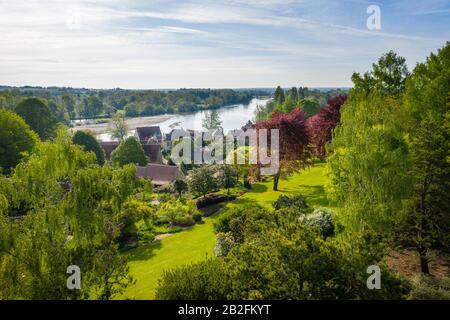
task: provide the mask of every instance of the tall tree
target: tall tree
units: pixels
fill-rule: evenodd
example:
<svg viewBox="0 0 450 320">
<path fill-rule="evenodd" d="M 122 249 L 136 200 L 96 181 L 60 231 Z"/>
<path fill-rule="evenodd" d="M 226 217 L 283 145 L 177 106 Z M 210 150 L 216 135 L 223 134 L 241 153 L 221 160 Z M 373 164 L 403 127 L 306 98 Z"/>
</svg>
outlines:
<svg viewBox="0 0 450 320">
<path fill-rule="evenodd" d="M 103 165 L 105 162 L 105 153 L 100 144 L 92 133 L 85 131 L 77 131 L 74 135 L 72 139 L 73 143 L 82 146 L 86 152 L 87 151 L 94 152 L 96 156 L 98 165 Z"/>
<path fill-rule="evenodd" d="M 399 225 L 406 215 L 407 207 L 406 201 L 411 195 L 412 178 L 410 174 L 410 163 L 407 136 L 404 132 L 405 121 L 402 121 L 403 113 L 401 109 L 401 100 L 398 95 L 404 89 L 404 71 L 395 76 L 389 77 L 379 70 L 403 70 L 404 59 L 390 53 L 380 58 L 378 64 L 374 64 L 374 71 L 367 72 L 365 78 L 353 75 L 354 87 L 350 92 L 348 100 L 341 112 L 341 124 L 336 127 L 329 151 L 327 162 L 329 173 L 328 193 L 338 204 L 342 208 L 341 215 L 347 226 L 347 230 L 362 232 L 369 230 L 388 236 L 392 233 L 393 226 Z M 396 79 L 387 85 L 385 79 Z"/>
<path fill-rule="evenodd" d="M 118 139 L 119 141 L 123 141 L 126 137 L 128 135 L 128 131 L 129 129 L 126 120 L 125 114 L 122 112 L 117 112 L 113 117 L 109 123 L 108 126 L 108 130 L 110 133 L 112 138 L 114 139 Z"/>
<path fill-rule="evenodd" d="M 20 161 L 26 154 L 30 154 L 38 140 L 37 134 L 30 129 L 30 128 L 21 117 L 14 113 L 5 109 L 0 109 L 0 167 L 8 174 Z"/>
<path fill-rule="evenodd" d="M 325 145 L 330 142 L 332 137 L 332 133 L 335 127 L 339 124 L 340 120 L 340 110 L 342 106 L 346 100 L 346 96 L 339 95 L 329 100 L 326 107 L 320 109 L 319 113 L 312 117 L 308 118 L 308 124 L 310 132 L 311 142 L 314 146 L 316 155 L 323 159 L 326 154 Z"/>
<path fill-rule="evenodd" d="M 46 140 L 50 138 L 54 137 L 57 121 L 51 112 L 49 108 L 44 102 L 39 99 L 35 98 L 29 98 L 24 100 L 16 107 L 15 112 L 20 115 L 31 128 L 31 129 L 37 133 L 42 140 Z"/>
<path fill-rule="evenodd" d="M 284 91 L 280 86 L 278 86 L 275 91 L 274 96 L 274 100 L 277 105 L 283 104 L 285 100 L 285 96 Z"/>
<path fill-rule="evenodd" d="M 256 126 L 257 130 L 264 129 L 268 129 L 268 134 L 269 148 L 272 147 L 270 139 L 270 130 L 279 130 L 279 167 L 278 172 L 274 175 L 273 186 L 273 190 L 278 190 L 278 186 L 279 180 L 282 175 L 290 174 L 303 168 L 309 164 L 311 155 L 309 146 L 310 140 L 308 129 L 304 113 L 301 109 L 297 108 L 292 111 L 292 112 L 284 114 L 275 112 L 269 120 L 257 123 Z"/>
<path fill-rule="evenodd" d="M 148 160 L 141 145 L 135 137 L 130 137 L 125 140 L 113 151 L 111 155 L 111 159 L 112 163 L 119 166 L 123 166 L 127 164 L 136 164 L 142 166 L 147 166 Z"/>
<path fill-rule="evenodd" d="M 450 42 L 445 47 L 439 50 L 437 54 L 431 54 L 426 63 L 418 64 L 414 70 L 412 76 L 407 80 L 405 96 L 405 113 L 410 116 L 408 133 L 411 138 L 410 148 L 412 164 L 411 175 L 415 178 L 412 187 L 414 191 L 405 230 L 401 230 L 401 234 L 406 234 L 418 252 L 420 258 L 421 272 L 428 274 L 429 250 L 437 244 L 449 248 L 450 232 L 450 196 L 448 190 L 450 190 L 450 88 Z"/>
<path fill-rule="evenodd" d="M 212 110 L 214 111 L 206 112 L 203 121 L 202 119 L 202 124 L 203 128 L 210 130 L 213 129 L 218 129 L 220 126 L 222 122 L 221 123 L 220 117 L 217 111 L 216 110 Z"/>
</svg>

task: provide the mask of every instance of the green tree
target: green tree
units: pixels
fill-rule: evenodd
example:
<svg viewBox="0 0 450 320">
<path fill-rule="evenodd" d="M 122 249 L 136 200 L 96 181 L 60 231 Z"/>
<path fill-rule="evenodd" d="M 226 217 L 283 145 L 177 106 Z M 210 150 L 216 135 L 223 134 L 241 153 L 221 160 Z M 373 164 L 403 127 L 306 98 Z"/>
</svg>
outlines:
<svg viewBox="0 0 450 320">
<path fill-rule="evenodd" d="M 227 195 L 231 194 L 230 193 L 230 188 L 232 188 L 236 186 L 238 182 L 238 172 L 233 166 L 229 165 L 224 165 L 221 167 L 220 176 L 220 182 L 222 187 L 227 189 Z"/>
<path fill-rule="evenodd" d="M 410 174 L 414 178 L 413 189 L 413 195 L 405 229 L 401 229 L 400 233 L 416 248 L 420 258 L 421 272 L 429 274 L 428 255 L 430 249 L 437 244 L 449 248 L 450 235 L 450 198 L 448 190 L 450 189 L 450 101 L 449 97 L 450 87 L 450 42 L 436 53 L 438 54 L 431 54 L 425 63 L 418 64 L 407 82 L 404 102 L 405 112 L 409 117 L 408 126 L 408 133 L 411 139 L 410 144 L 412 167 Z"/>
<path fill-rule="evenodd" d="M 135 137 L 129 137 L 124 141 L 113 151 L 111 155 L 111 159 L 112 163 L 119 166 L 123 166 L 127 164 L 134 164 L 142 166 L 147 166 L 148 160 L 140 143 L 136 139 Z"/>
<path fill-rule="evenodd" d="M 78 145 L 83 146 L 85 151 L 90 151 L 95 153 L 97 159 L 97 163 L 102 166 L 105 162 L 105 153 L 103 149 L 100 144 L 92 133 L 85 131 L 77 131 L 74 135 L 72 139 L 73 143 Z"/>
<path fill-rule="evenodd" d="M 57 121 L 46 104 L 39 99 L 35 98 L 29 98 L 24 100 L 16 107 L 15 112 L 22 117 L 32 130 L 36 132 L 42 140 L 46 140 L 50 138 L 54 137 Z"/>
<path fill-rule="evenodd" d="M 204 198 L 209 193 L 217 189 L 219 184 L 215 175 L 215 171 L 213 167 L 205 165 L 199 168 L 193 169 L 189 177 L 188 182 L 189 188 L 191 192 L 197 195 L 202 195 Z"/>
<path fill-rule="evenodd" d="M 0 109 L 0 167 L 8 174 L 20 161 L 25 155 L 31 153 L 38 140 L 37 136 L 30 128 L 21 117 L 12 112 L 5 109 Z"/>
<path fill-rule="evenodd" d="M 112 138 L 115 139 L 119 139 L 117 140 L 122 141 L 126 138 L 129 129 L 127 124 L 126 123 L 126 118 L 123 112 L 117 112 L 113 117 L 109 123 L 108 126 L 108 130 L 110 133 Z"/>
<path fill-rule="evenodd" d="M 28 160 L 19 164 L 10 179 L 3 181 L 0 188 L 0 199 L 5 199 L 2 206 L 4 210 L 0 216 L 0 299 L 108 299 L 120 292 L 131 282 L 125 257 L 119 254 L 116 240 L 119 233 L 119 226 L 114 223 L 116 217 L 122 210 L 122 203 L 136 190 L 137 182 L 135 168 L 131 166 L 120 169 L 114 169 L 110 167 L 96 167 L 94 154 L 85 152 L 78 146 L 74 145 L 68 132 L 60 128 L 54 141 L 40 143 Z M 68 290 L 66 285 L 67 277 L 67 268 L 71 265 L 81 266 L 82 282 L 81 290 Z M 21 214 L 21 219 L 15 221 L 5 218 L 4 214 Z"/>
<path fill-rule="evenodd" d="M 288 92 L 288 97 L 292 100 L 294 104 L 299 100 L 298 93 L 298 91 L 296 87 L 292 87 Z"/>
<path fill-rule="evenodd" d="M 100 115 L 103 111 L 104 108 L 103 103 L 97 96 L 92 95 L 88 97 L 85 97 L 82 101 L 83 106 L 82 115 L 87 118 L 95 117 L 96 116 Z"/>
<path fill-rule="evenodd" d="M 217 111 L 216 110 L 212 110 L 214 111 L 206 112 L 203 121 L 202 119 L 202 124 L 203 128 L 210 130 L 212 129 L 216 129 L 220 127 L 221 123 L 220 117 Z"/>
<path fill-rule="evenodd" d="M 188 185 L 185 180 L 181 179 L 178 179 L 174 181 L 174 190 L 178 193 L 179 197 L 180 199 L 181 197 L 183 192 L 187 191 L 188 189 Z"/>
<path fill-rule="evenodd" d="M 283 104 L 285 100 L 285 96 L 284 91 L 280 86 L 278 86 L 275 91 L 274 96 L 274 100 L 277 105 L 279 105 Z"/>
<path fill-rule="evenodd" d="M 76 100 L 73 95 L 72 95 L 68 93 L 65 93 L 61 96 L 61 100 L 62 104 L 65 108 L 69 114 L 70 119 L 71 118 L 75 118 L 76 117 L 75 108 L 76 104 Z"/>
</svg>

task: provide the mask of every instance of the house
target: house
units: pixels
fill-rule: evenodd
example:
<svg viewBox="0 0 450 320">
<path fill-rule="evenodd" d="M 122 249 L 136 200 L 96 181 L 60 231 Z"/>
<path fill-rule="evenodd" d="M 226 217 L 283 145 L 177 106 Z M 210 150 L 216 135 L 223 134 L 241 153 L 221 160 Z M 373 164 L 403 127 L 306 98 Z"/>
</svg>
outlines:
<svg viewBox="0 0 450 320">
<path fill-rule="evenodd" d="M 150 163 L 155 163 L 159 164 L 163 163 L 163 160 L 161 150 L 161 145 L 158 143 L 149 143 L 145 144 L 141 144 L 145 154 L 148 158 Z M 117 141 L 101 141 L 101 146 L 103 149 L 105 153 L 105 159 L 110 160 L 112 152 L 118 147 L 120 143 Z"/>
<path fill-rule="evenodd" d="M 105 157 L 109 160 L 111 156 L 111 153 L 118 147 L 119 143 L 118 141 L 101 141 L 101 146 L 103 149 L 105 153 Z"/>
<path fill-rule="evenodd" d="M 141 144 L 145 154 L 149 159 L 150 164 L 151 163 L 162 164 L 163 162 L 162 160 L 161 145 L 157 143 L 149 143 L 145 144 Z"/>
<path fill-rule="evenodd" d="M 172 183 L 174 181 L 179 178 L 183 176 L 181 172 L 177 166 L 173 166 L 160 164 L 150 164 L 144 167 L 140 166 L 137 167 L 136 175 L 139 177 L 152 180 L 152 184 L 156 186 L 160 186 Z"/>
<path fill-rule="evenodd" d="M 142 143 L 140 144 L 151 143 L 161 143 L 162 141 L 162 134 L 159 126 L 150 126 L 148 127 L 140 127 L 136 128 L 135 137 Z"/>
</svg>

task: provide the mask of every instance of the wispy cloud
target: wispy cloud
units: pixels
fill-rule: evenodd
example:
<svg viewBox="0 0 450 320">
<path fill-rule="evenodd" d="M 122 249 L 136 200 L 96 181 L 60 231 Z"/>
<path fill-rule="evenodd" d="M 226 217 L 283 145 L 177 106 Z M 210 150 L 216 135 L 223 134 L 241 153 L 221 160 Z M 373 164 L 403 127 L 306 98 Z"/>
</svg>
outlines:
<svg viewBox="0 0 450 320">
<path fill-rule="evenodd" d="M 383 22 L 382 31 L 372 31 L 365 29 L 367 1 L 315 0 L 227 0 L 209 1 L 191 0 L 183 2 L 171 0 L 137 1 L 105 1 L 76 0 L 68 1 L 44 0 L 1 0 L 0 8 L 0 83 L 18 85 L 24 84 L 146 88 L 151 87 L 224 87 L 288 85 L 348 85 L 351 73 L 369 68 L 371 62 L 384 52 L 393 49 L 406 56 L 411 64 L 424 59 L 426 54 L 443 44 L 449 37 L 449 32 L 433 25 L 439 20 L 430 21 L 422 18 L 428 14 L 448 15 L 448 6 L 440 0 L 435 0 L 428 8 L 418 1 L 399 2 L 395 5 L 381 2 Z M 409 17 L 404 27 L 394 18 L 404 14 Z"/>
</svg>

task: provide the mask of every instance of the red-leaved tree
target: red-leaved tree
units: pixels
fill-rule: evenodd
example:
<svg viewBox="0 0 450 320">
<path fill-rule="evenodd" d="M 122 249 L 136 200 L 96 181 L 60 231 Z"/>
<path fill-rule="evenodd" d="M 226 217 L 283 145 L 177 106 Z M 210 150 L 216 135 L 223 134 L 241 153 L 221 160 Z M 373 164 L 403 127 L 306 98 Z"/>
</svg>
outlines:
<svg viewBox="0 0 450 320">
<path fill-rule="evenodd" d="M 339 95 L 330 99 L 327 103 L 327 106 L 321 109 L 320 109 L 319 113 L 312 117 L 307 120 L 307 124 L 311 140 L 311 144 L 313 145 L 315 155 L 323 159 L 326 155 L 326 151 L 325 147 L 327 143 L 331 141 L 332 137 L 332 133 L 335 127 L 339 124 L 340 120 L 340 110 L 342 106 L 346 101 L 347 97 L 343 95 Z"/>
<path fill-rule="evenodd" d="M 273 113 L 271 118 L 265 121 L 257 123 L 256 127 L 257 130 L 264 129 L 268 129 L 268 146 L 271 147 L 270 134 L 270 130 L 275 129 L 279 129 L 279 170 L 274 176 L 273 190 L 277 191 L 278 189 L 279 178 L 297 171 L 305 167 L 309 164 L 311 152 L 310 151 L 310 140 L 309 131 L 307 126 L 305 114 L 300 108 L 297 108 L 288 113 Z"/>
</svg>

